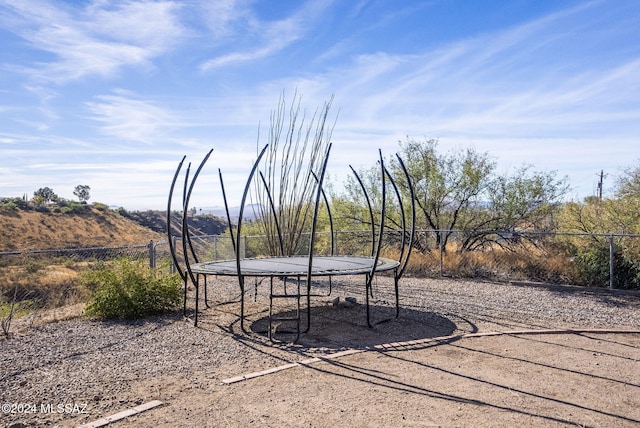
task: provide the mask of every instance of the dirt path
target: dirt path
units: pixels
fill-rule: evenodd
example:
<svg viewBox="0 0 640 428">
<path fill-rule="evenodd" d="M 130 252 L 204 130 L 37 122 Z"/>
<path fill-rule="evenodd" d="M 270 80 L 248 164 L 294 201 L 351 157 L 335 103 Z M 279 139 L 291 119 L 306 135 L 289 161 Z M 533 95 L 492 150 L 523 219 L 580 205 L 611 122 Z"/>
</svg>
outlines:
<svg viewBox="0 0 640 428">
<path fill-rule="evenodd" d="M 394 319 L 392 282 L 383 278 L 377 282 L 372 314 L 375 321 L 393 319 L 370 328 L 366 326 L 364 305 L 347 308 L 331 305 L 332 298 L 358 295 L 360 283 L 345 279 L 332 297 L 314 299 L 311 329 L 296 343 L 272 344 L 263 334 L 268 307 L 260 294 L 249 299 L 247 333 L 242 332 L 238 323 L 237 284 L 216 282 L 216 304 L 202 312 L 198 329 L 178 313 L 134 322 L 97 322 L 81 318 L 44 325 L 0 342 L 0 403 L 74 403 L 87 406 L 84 414 L 0 414 L 0 425 L 76 427 L 158 399 L 163 405 L 114 423 L 109 426 L 287 427 L 490 426 L 566 426 L 631 427 L 640 425 L 640 295 L 564 287 L 537 287 L 449 280 L 410 279 L 403 281 L 401 317 Z M 272 373 L 228 384 L 225 380 L 265 371 Z"/>
<path fill-rule="evenodd" d="M 396 426 L 636 426 L 640 423 L 640 335 L 618 334 L 542 334 L 538 335 L 507 335 L 465 338 L 385 351 L 367 351 L 297 367 L 228 385 L 221 385 L 218 373 L 204 373 L 199 381 L 189 387 L 177 379 L 171 381 L 175 391 L 167 391 L 167 405 L 132 419 L 130 423 L 140 426 L 269 426 L 273 427 Z"/>
</svg>

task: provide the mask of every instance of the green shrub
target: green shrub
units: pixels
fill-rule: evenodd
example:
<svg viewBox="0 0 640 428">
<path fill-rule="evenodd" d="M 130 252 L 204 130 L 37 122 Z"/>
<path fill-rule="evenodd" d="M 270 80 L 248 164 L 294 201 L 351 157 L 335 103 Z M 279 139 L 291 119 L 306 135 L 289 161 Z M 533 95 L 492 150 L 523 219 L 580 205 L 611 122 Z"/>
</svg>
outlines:
<svg viewBox="0 0 640 428">
<path fill-rule="evenodd" d="M 115 211 L 116 213 L 126 218 L 131 218 L 130 214 L 128 212 L 125 208 L 121 207 L 119 207 L 115 209 Z"/>
<path fill-rule="evenodd" d="M 39 271 L 43 268 L 42 264 L 38 263 L 34 261 L 29 261 L 25 263 L 24 267 L 26 272 L 29 273 L 35 273 Z"/>
<path fill-rule="evenodd" d="M 9 202 L 4 202 L 0 203 L 0 209 L 4 211 L 18 211 L 18 205 L 15 203 L 11 201 L 7 201 Z"/>
<path fill-rule="evenodd" d="M 26 200 L 22 198 L 18 197 L 4 197 L 0 199 L 0 207 L 8 211 L 23 210 L 27 210 L 31 208 Z"/>
<path fill-rule="evenodd" d="M 181 280 L 177 274 L 163 274 L 144 265 L 142 261 L 132 261 L 128 259 L 120 259 L 115 261 L 111 267 L 103 266 L 98 269 L 86 272 L 83 277 L 84 283 L 95 290 L 92 301 L 87 307 L 85 311 L 87 315 L 108 319 L 136 319 L 158 314 L 174 309 L 181 301 Z"/>
<path fill-rule="evenodd" d="M 581 285 L 600 287 L 608 287 L 610 282 L 610 255 L 608 246 L 593 246 L 580 252 L 574 259 L 574 264 L 576 271 L 576 282 Z M 624 289 L 633 288 L 637 288 L 640 277 L 640 271 L 632 259 L 625 252 L 619 251 L 614 251 L 614 287 Z"/>
</svg>

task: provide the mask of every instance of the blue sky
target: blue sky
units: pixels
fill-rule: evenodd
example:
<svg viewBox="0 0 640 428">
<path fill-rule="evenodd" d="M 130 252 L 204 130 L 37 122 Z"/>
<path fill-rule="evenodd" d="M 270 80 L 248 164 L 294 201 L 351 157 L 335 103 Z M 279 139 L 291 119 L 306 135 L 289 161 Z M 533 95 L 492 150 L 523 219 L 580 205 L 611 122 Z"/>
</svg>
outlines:
<svg viewBox="0 0 640 428">
<path fill-rule="evenodd" d="M 574 200 L 593 194 L 600 170 L 608 174 L 604 188 L 610 187 L 623 168 L 640 164 L 640 4 L 635 0 L 584 1 L 518 0 L 373 0 L 245 1 L 241 0 L 131 1 L 96 0 L 92 1 L 0 0 L 0 196 L 28 196 L 45 185 L 69 200 L 77 184 L 91 186 L 91 202 L 101 202 L 131 209 L 163 209 L 174 169 L 183 154 L 197 162 L 211 148 L 215 148 L 201 185 L 216 187 L 217 168 L 222 168 L 232 203 L 236 199 L 255 154 L 259 123 L 264 133 L 282 92 L 290 100 L 295 90 L 302 95 L 302 105 L 310 112 L 334 95 L 332 112 L 337 115 L 329 172 L 338 182 L 352 163 L 356 168 L 374 166 L 378 147 L 387 155 L 394 154 L 405 137 L 438 139 L 441 151 L 471 147 L 494 157 L 505 174 L 524 164 L 569 177 Z M 215 192 L 194 202 L 197 207 L 222 204 Z"/>
</svg>

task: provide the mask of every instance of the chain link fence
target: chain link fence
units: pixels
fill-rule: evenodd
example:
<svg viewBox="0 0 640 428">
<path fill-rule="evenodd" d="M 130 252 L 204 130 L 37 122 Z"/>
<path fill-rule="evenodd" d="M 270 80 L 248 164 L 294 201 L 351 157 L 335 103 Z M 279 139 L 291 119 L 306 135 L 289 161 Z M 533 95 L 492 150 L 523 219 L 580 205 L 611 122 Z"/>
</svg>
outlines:
<svg viewBox="0 0 640 428">
<path fill-rule="evenodd" d="M 419 230 L 413 243 L 413 252 L 407 274 L 422 277 L 472 278 L 490 281 L 530 281 L 625 289 L 639 289 L 640 279 L 640 235 L 602 234 L 539 233 L 519 231 L 497 231 Z M 89 300 L 91 293 L 82 283 L 82 275 L 86 270 L 103 266 L 111 261 L 123 257 L 147 261 L 152 268 L 171 268 L 168 241 L 156 242 L 151 241 L 145 244 L 128 246 L 0 252 L 0 318 L 3 332 L 7 333 L 13 320 L 34 315 L 51 309 L 83 304 Z M 372 231 L 340 231 L 333 234 L 321 233 L 317 236 L 315 246 L 317 253 L 341 255 L 370 255 L 372 250 Z M 199 261 L 233 259 L 236 253 L 228 235 L 195 236 L 192 243 Z M 265 238 L 260 236 L 243 236 L 239 242 L 242 257 L 258 257 L 264 254 Z M 399 231 L 385 231 L 382 257 L 395 258 L 404 238 Z M 173 244 L 182 259 L 183 243 L 176 237 Z M 303 246 L 298 252 L 305 255 L 309 249 Z"/>
</svg>

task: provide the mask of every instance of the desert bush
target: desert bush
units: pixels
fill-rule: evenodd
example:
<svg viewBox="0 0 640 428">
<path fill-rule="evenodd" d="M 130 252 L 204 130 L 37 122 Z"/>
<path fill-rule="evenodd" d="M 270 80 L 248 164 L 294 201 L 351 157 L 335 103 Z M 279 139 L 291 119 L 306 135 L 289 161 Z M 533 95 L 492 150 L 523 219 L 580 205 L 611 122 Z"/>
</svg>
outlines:
<svg viewBox="0 0 640 428">
<path fill-rule="evenodd" d="M 0 200 L 0 209 L 8 211 L 26 210 L 30 209 L 29 203 L 25 199 L 17 197 L 2 197 Z"/>
<path fill-rule="evenodd" d="M 57 213 L 67 214 L 74 213 L 83 213 L 89 210 L 88 206 L 79 202 L 74 201 L 60 200 L 57 207 L 52 208 L 52 212 Z"/>
<path fill-rule="evenodd" d="M 29 262 L 25 263 L 24 268 L 27 273 L 36 273 L 42 269 L 43 265 L 34 261 L 27 261 Z"/>
<path fill-rule="evenodd" d="M 123 217 L 127 218 L 131 218 L 131 214 L 124 208 L 123 207 L 119 207 L 114 210 L 115 212 Z"/>
<path fill-rule="evenodd" d="M 125 259 L 117 259 L 113 264 L 104 265 L 100 268 L 85 272 L 83 276 L 84 283 L 90 288 L 95 289 L 91 303 L 87 306 L 85 311 L 87 315 L 107 319 L 134 319 L 159 314 L 175 308 L 179 304 L 181 297 L 181 280 L 177 274 L 164 274 L 157 270 L 153 270 L 144 265 L 141 260 Z"/>
<path fill-rule="evenodd" d="M 574 281 L 579 284 L 594 287 L 606 287 L 610 285 L 610 250 L 607 246 L 599 245 L 580 250 L 574 259 Z M 629 257 L 628 253 L 621 251 L 614 251 L 614 288 L 637 288 L 640 281 L 640 267 Z"/>
</svg>

